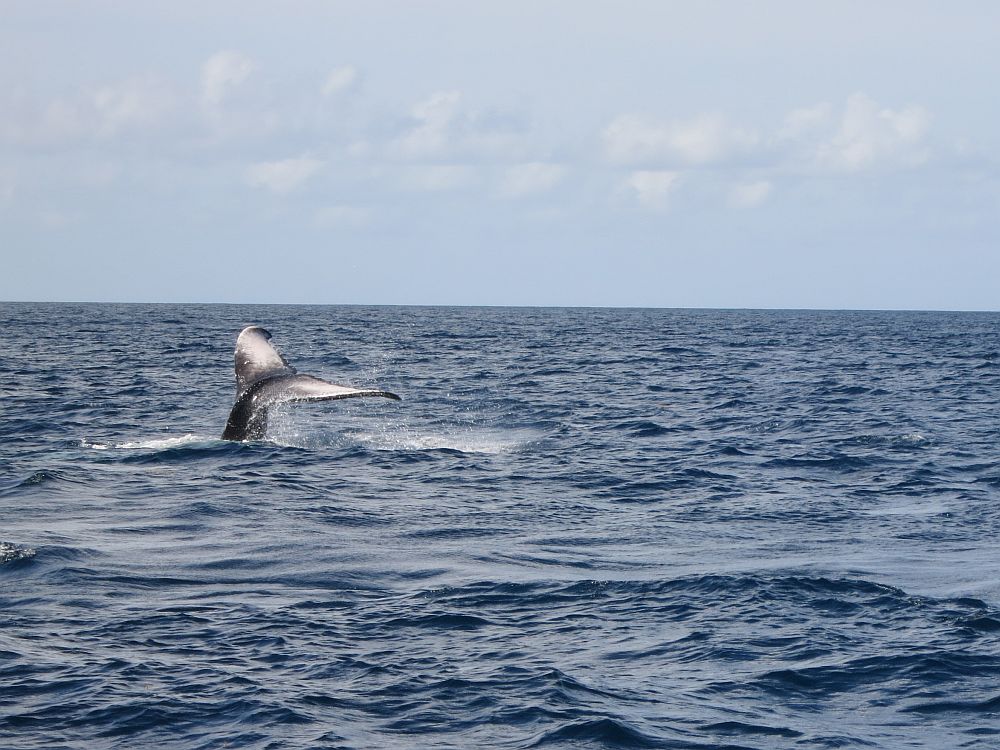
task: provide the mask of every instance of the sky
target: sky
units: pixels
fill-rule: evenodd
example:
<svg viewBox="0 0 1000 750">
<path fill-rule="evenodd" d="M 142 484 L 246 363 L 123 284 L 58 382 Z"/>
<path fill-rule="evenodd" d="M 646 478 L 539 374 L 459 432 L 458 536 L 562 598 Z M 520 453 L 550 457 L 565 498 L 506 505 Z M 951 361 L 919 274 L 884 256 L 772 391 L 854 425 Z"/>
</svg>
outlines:
<svg viewBox="0 0 1000 750">
<path fill-rule="evenodd" d="M 510 0 L 158 2 L 6 0 L 0 14 L 0 300 L 1000 310 L 1000 62 L 1000 4 L 993 2 L 626 0 Z"/>
</svg>

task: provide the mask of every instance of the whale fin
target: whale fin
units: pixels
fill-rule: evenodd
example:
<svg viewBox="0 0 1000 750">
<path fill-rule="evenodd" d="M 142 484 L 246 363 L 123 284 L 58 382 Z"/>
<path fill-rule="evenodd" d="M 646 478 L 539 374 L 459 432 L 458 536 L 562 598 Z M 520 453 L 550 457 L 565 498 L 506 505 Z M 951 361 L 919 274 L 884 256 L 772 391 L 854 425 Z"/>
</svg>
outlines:
<svg viewBox="0 0 1000 750">
<path fill-rule="evenodd" d="M 244 394 L 250 386 L 263 379 L 279 376 L 294 375 L 296 371 L 270 342 L 271 336 L 270 332 L 260 326 L 250 326 L 242 330 L 237 339 L 235 351 L 235 369 L 237 385 L 237 398 Z"/>
<path fill-rule="evenodd" d="M 279 403 L 321 401 L 358 397 L 377 396 L 401 401 L 399 396 L 391 392 L 374 389 L 361 389 L 332 383 L 310 375 L 300 375 L 270 343 L 271 335 L 267 330 L 258 326 L 243 328 L 237 339 L 235 354 L 235 369 L 237 384 L 237 399 L 231 410 L 222 438 L 228 440 L 264 439 L 267 428 L 269 409 Z"/>
<path fill-rule="evenodd" d="M 332 383 L 310 375 L 296 375 L 289 377 L 278 377 L 262 385 L 261 398 L 270 405 L 287 402 L 308 402 L 332 400 L 357 397 L 378 396 L 401 401 L 399 396 L 391 392 L 373 389 L 360 389 Z"/>
<path fill-rule="evenodd" d="M 359 389 L 328 382 L 310 375 L 293 374 L 257 380 L 238 398 L 230 413 L 222 438 L 226 440 L 263 440 L 267 430 L 270 407 L 283 403 L 333 400 L 357 397 L 378 396 L 401 401 L 399 396 L 391 392 L 372 389 Z"/>
</svg>

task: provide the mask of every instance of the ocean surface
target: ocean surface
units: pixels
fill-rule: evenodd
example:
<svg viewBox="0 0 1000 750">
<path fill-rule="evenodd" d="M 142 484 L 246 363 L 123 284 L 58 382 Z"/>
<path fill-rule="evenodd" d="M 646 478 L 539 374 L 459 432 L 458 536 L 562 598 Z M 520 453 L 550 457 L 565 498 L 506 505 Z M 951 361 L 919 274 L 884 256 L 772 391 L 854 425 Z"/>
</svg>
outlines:
<svg viewBox="0 0 1000 750">
<path fill-rule="evenodd" d="M 957 313 L 54 304 L 0 305 L 0 749 L 144 748 L 1000 748 L 1000 315 Z M 219 439 L 234 397 L 233 350 L 236 334 L 249 323 L 268 327 L 277 346 L 300 371 L 344 383 L 390 389 L 403 397 L 294 405 L 275 414 L 265 442 L 233 443 Z"/>
</svg>

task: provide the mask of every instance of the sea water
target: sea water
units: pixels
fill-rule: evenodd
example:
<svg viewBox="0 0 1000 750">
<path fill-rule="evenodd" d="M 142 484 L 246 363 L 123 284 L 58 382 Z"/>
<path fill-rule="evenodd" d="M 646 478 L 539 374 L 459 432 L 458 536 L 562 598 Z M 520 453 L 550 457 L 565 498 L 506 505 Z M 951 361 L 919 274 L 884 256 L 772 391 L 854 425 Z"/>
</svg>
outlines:
<svg viewBox="0 0 1000 750">
<path fill-rule="evenodd" d="M 0 303 L 0 748 L 75 748 L 995 748 L 1000 746 L 1000 315 L 959 313 L 53 304 Z M 237 332 L 261 324 L 298 371 L 351 385 L 384 388 L 404 397 L 293 405 L 277 410 L 264 442 L 231 443 L 219 439 L 235 394 L 232 353 Z"/>
</svg>

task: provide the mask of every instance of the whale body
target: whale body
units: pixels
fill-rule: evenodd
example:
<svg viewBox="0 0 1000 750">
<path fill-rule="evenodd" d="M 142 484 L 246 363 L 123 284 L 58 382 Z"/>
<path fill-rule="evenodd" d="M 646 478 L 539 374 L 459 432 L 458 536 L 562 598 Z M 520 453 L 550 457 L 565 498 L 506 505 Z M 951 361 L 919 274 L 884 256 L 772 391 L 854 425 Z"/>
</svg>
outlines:
<svg viewBox="0 0 1000 750">
<path fill-rule="evenodd" d="M 236 399 L 221 439 L 239 441 L 263 439 L 267 429 L 269 409 L 277 404 L 306 401 L 321 401 L 370 396 L 378 396 L 400 401 L 398 395 L 383 390 L 361 389 L 332 383 L 310 375 L 299 374 L 272 345 L 270 332 L 260 326 L 251 326 L 243 329 L 237 338 L 235 353 Z"/>
</svg>

